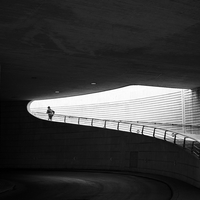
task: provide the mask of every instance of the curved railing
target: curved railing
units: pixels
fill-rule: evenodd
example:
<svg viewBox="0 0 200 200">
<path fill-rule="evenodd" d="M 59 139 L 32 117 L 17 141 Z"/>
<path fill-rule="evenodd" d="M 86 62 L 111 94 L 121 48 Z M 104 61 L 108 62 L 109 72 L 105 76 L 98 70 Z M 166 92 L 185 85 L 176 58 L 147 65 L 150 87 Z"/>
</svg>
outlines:
<svg viewBox="0 0 200 200">
<path fill-rule="evenodd" d="M 82 117 L 68 116 L 59 114 L 55 114 L 53 117 L 53 121 L 57 122 L 61 122 L 73 124 L 89 126 L 102 128 L 113 129 L 115 130 L 129 132 L 152 137 L 166 141 L 174 144 L 179 146 L 183 148 L 191 153 L 199 159 L 200 159 L 200 142 L 193 138 L 183 134 L 162 128 L 155 127 L 151 125 L 141 124 L 137 122 L 126 121 L 114 120 L 108 120 L 102 119 L 88 118 Z M 31 114 L 38 118 L 42 119 L 47 120 L 47 115 L 46 113 L 36 112 L 31 112 Z"/>
</svg>

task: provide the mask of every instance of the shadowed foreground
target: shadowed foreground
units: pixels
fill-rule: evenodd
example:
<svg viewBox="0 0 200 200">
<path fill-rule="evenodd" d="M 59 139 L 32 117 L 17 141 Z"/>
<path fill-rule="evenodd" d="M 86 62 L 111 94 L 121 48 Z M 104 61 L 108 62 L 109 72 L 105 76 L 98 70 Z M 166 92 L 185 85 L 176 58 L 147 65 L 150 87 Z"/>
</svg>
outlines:
<svg viewBox="0 0 200 200">
<path fill-rule="evenodd" d="M 99 200 L 109 200 L 113 199 L 117 200 L 130 199 L 160 200 L 177 199 L 186 199 L 190 198 L 197 199 L 200 197 L 200 190 L 192 186 L 182 182 L 162 177 L 154 177 L 150 175 L 141 175 L 115 173 L 81 172 L 50 171 L 9 171 L 1 173 L 0 184 L 0 199 L 7 199 L 46 199 L 50 200 L 57 199 L 66 199 L 75 200 L 79 199 L 86 200 L 92 199 Z"/>
<path fill-rule="evenodd" d="M 4 173 L 1 177 L 2 182 L 6 180 L 15 185 L 16 186 L 10 188 L 7 192 L 2 192 L 0 195 L 1 199 L 49 199 L 47 200 L 56 199 L 101 199 L 107 200 L 110 199 L 120 200 L 127 199 L 140 199 L 164 200 L 171 199 L 172 194 L 171 190 L 167 184 L 151 179 L 140 177 L 133 176 L 129 175 L 113 174 L 106 173 L 72 172 L 19 172 L 17 173 Z"/>
</svg>

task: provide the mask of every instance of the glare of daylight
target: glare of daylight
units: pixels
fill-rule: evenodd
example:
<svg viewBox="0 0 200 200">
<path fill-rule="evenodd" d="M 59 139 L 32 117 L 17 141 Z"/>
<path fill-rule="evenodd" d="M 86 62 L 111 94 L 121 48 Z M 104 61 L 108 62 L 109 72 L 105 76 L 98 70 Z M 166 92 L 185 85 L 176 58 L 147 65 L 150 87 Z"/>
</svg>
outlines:
<svg viewBox="0 0 200 200">
<path fill-rule="evenodd" d="M 93 104 L 109 102 L 121 101 L 126 100 L 136 99 L 148 97 L 170 93 L 176 92 L 181 90 L 182 89 L 170 88 L 157 87 L 145 86 L 136 85 L 132 86 L 129 86 L 117 89 L 96 93 L 84 95 L 70 97 L 53 99 L 43 100 L 37 100 L 30 103 L 30 110 L 33 109 L 50 106 L 52 107 L 61 106 L 69 106 L 78 105 Z"/>
</svg>

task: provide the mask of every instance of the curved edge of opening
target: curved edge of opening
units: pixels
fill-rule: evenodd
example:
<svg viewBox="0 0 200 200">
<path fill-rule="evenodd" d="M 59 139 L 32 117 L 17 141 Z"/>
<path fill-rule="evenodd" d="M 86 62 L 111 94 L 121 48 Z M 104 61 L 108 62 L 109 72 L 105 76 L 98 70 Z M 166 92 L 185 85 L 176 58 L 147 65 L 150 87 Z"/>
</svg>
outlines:
<svg viewBox="0 0 200 200">
<path fill-rule="evenodd" d="M 52 121 L 55 122 L 64 122 L 64 120 L 62 121 L 60 121 L 56 119 L 57 120 L 51 120 L 53 119 L 49 117 L 51 116 L 48 114 L 47 115 L 47 111 L 48 107 L 51 107 L 47 105 L 46 107 L 40 107 L 38 111 L 38 109 L 34 110 L 34 107 L 31 108 L 31 106 L 34 102 L 38 102 L 35 100 L 31 100 L 27 105 L 27 109 L 28 113 L 34 117 L 36 117 L 38 119 L 47 121 L 52 122 Z M 59 119 L 61 117 L 58 113 L 57 118 Z M 54 113 L 56 112 L 53 109 Z M 63 115 L 62 118 L 64 118 Z M 42 101 L 44 100 L 39 100 Z M 53 113 L 53 115 L 52 118 L 54 115 Z"/>
<path fill-rule="evenodd" d="M 32 114 L 31 111 L 30 107 L 32 103 L 34 100 L 31 100 L 27 105 L 27 111 L 31 114 Z"/>
<path fill-rule="evenodd" d="M 31 111 L 31 104 L 36 100 L 31 100 L 27 105 L 27 110 L 29 114 L 38 119 L 43 120 L 48 120 L 46 119 L 45 119 L 42 117 L 38 115 L 35 115 L 34 112 Z"/>
</svg>

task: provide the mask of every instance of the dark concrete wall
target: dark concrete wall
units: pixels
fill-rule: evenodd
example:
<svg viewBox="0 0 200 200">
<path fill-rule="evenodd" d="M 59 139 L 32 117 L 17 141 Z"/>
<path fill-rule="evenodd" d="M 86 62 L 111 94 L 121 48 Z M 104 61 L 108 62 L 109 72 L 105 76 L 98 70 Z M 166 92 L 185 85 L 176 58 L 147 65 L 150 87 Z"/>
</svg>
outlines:
<svg viewBox="0 0 200 200">
<path fill-rule="evenodd" d="M 20 101 L 18 102 L 10 101 L 1 103 L 1 122 L 0 145 L 0 168 L 26 168 L 31 169 L 35 168 L 54 169 L 92 169 L 115 170 L 122 170 L 152 173 L 164 175 L 179 179 L 200 187 L 200 161 L 180 147 L 174 145 L 154 138 L 112 130 L 67 124 L 62 123 L 50 122 L 38 119 L 29 114 L 26 108 L 27 102 Z"/>
</svg>

